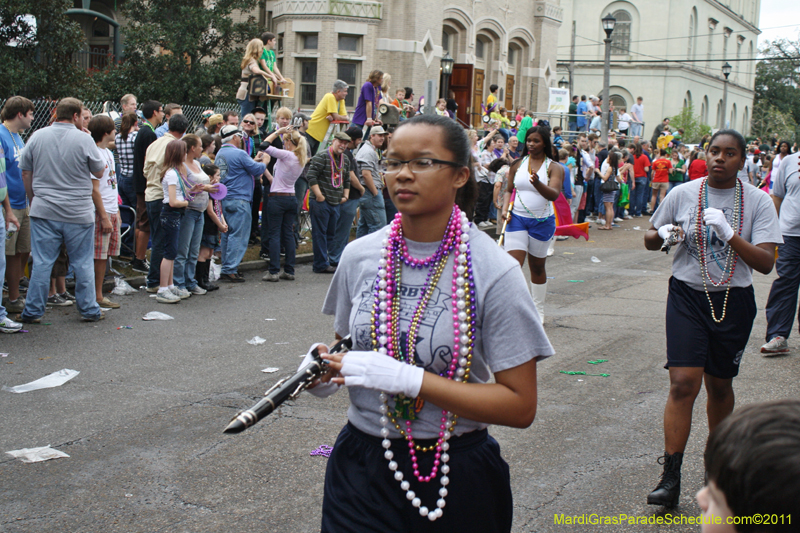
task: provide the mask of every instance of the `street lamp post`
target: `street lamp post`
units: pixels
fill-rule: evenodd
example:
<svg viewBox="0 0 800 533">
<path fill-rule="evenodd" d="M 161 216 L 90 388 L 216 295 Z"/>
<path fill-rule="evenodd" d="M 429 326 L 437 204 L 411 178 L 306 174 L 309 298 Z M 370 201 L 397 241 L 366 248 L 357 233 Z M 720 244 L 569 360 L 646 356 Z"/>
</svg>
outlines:
<svg viewBox="0 0 800 533">
<path fill-rule="evenodd" d="M 441 60 L 441 67 L 443 79 L 442 90 L 441 97 L 446 99 L 448 94 L 449 84 L 449 79 L 452 73 L 454 63 L 454 59 L 450 56 L 449 52 L 445 52 L 445 54 Z"/>
<path fill-rule="evenodd" d="M 561 89 L 569 89 L 569 81 L 566 77 L 562 77 L 562 78 L 558 83 L 558 87 Z M 561 126 L 563 131 L 563 121 L 564 113 L 561 114 L 560 122 L 560 126 Z M 568 93 L 568 102 L 569 100 L 569 91 Z M 569 118 L 567 122 L 569 123 Z"/>
<path fill-rule="evenodd" d="M 608 140 L 608 133 L 610 121 L 610 100 L 609 95 L 610 73 L 610 46 L 612 41 L 611 36 L 615 26 L 616 20 L 610 13 L 601 19 L 606 36 L 604 40 L 605 46 L 604 75 L 601 115 L 601 136 L 602 142 L 607 144 Z"/>
<path fill-rule="evenodd" d="M 722 72 L 724 76 L 723 95 L 723 104 L 720 119 L 719 129 L 725 129 L 727 106 L 728 82 L 728 78 L 732 70 L 732 66 L 726 61 L 722 68 Z"/>
</svg>

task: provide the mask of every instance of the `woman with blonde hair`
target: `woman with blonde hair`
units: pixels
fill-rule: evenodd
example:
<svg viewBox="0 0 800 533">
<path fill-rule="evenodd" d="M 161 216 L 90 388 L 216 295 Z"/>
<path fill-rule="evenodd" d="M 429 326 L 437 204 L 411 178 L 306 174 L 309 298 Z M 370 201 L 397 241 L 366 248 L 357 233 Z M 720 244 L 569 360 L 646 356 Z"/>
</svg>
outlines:
<svg viewBox="0 0 800 533">
<path fill-rule="evenodd" d="M 251 101 L 248 94 L 248 86 L 249 78 L 253 75 L 261 75 L 266 77 L 270 76 L 258 66 L 258 61 L 261 56 L 263 49 L 263 42 L 259 39 L 252 39 L 247 45 L 241 64 L 241 82 L 236 94 L 236 98 L 240 106 L 240 118 L 252 112 L 258 103 Z"/>
<path fill-rule="evenodd" d="M 382 83 L 380 88 L 379 103 L 384 102 L 388 104 L 391 104 L 393 100 L 390 95 L 390 90 L 392 78 L 390 74 L 384 72 Z"/>
<path fill-rule="evenodd" d="M 270 261 L 269 270 L 261 280 L 275 282 L 282 279 L 291 281 L 295 279 L 294 274 L 296 247 L 293 229 L 299 204 L 295 194 L 295 183 L 302 173 L 304 167 L 308 160 L 307 142 L 304 136 L 290 125 L 279 128 L 265 140 L 270 143 L 275 135 L 282 136 L 283 150 L 271 145 L 266 148 L 266 153 L 276 160 L 273 170 L 274 176 L 267 171 L 266 176 L 270 183 L 269 196 L 266 212 L 268 223 L 268 246 Z M 284 272 L 279 276 L 281 247 L 285 250 Z"/>
</svg>

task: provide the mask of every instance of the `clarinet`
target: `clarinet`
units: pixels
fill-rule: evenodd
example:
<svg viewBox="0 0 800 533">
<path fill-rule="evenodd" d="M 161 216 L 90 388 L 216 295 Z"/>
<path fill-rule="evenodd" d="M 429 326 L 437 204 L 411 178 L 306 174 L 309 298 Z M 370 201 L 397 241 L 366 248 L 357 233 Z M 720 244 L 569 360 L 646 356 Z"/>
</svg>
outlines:
<svg viewBox="0 0 800 533">
<path fill-rule="evenodd" d="M 321 358 L 318 348 L 314 348 L 311 353 L 314 360 L 310 363 L 296 372 L 293 376 L 284 378 L 279 381 L 265 393 L 265 397 L 252 407 L 236 415 L 224 430 L 224 433 L 233 434 L 238 434 L 266 417 L 287 400 L 294 400 L 307 388 L 324 374 L 328 369 L 328 363 Z M 332 346 L 328 353 L 334 354 L 347 352 L 352 348 L 352 342 L 349 334 Z"/>
</svg>

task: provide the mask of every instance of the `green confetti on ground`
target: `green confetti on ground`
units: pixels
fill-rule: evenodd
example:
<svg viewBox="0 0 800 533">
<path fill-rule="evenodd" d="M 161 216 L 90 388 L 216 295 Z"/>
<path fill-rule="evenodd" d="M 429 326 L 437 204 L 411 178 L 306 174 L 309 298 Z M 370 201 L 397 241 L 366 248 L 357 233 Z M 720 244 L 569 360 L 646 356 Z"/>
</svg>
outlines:
<svg viewBox="0 0 800 533">
<path fill-rule="evenodd" d="M 587 361 L 588 364 L 594 364 L 592 365 L 600 364 L 606 362 L 610 361 L 609 360 L 601 359 L 593 361 Z"/>
<path fill-rule="evenodd" d="M 575 283 L 582 283 L 585 281 L 583 280 L 568 280 L 568 282 Z"/>
<path fill-rule="evenodd" d="M 610 374 L 590 374 L 586 372 L 582 371 L 560 371 L 560 373 L 570 375 L 594 376 L 603 377 L 610 377 Z"/>
</svg>

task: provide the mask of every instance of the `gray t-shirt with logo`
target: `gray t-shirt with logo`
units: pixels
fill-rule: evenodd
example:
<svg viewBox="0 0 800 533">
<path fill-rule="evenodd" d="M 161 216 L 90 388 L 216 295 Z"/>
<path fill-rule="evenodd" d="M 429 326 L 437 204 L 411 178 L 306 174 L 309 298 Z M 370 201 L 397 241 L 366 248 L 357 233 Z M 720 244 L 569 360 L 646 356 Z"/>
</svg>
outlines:
<svg viewBox="0 0 800 533">
<path fill-rule="evenodd" d="M 22 151 L 19 166 L 22 170 L 33 172 L 32 185 L 34 196 L 30 210 L 30 216 L 55 221 L 79 224 L 93 224 L 95 219 L 92 199 L 93 181 L 91 173 L 104 170 L 106 163 L 91 136 L 79 130 L 71 123 L 56 122 L 50 126 L 34 132 Z"/>
<path fill-rule="evenodd" d="M 473 225 L 469 233 L 477 304 L 476 317 L 477 323 L 469 382 L 483 383 L 489 381 L 491 374 L 517 367 L 535 358 L 543 359 L 555 353 L 544 331 L 528 291 L 527 283 L 517 262 L 498 247 L 494 241 Z M 371 319 L 381 242 L 386 236 L 383 230 L 351 242 L 346 248 L 331 284 L 323 308 L 323 313 L 335 316 L 334 329 L 340 336 L 352 335 L 355 350 L 371 350 Z M 451 294 L 453 258 L 451 254 L 422 319 L 415 352 L 417 365 L 437 374 L 444 371 L 452 359 L 453 337 L 452 299 Z M 347 417 L 359 429 L 373 436 L 380 436 L 379 392 L 358 387 L 348 387 L 351 403 Z M 405 346 L 407 331 L 427 275 L 427 270 L 403 267 L 401 290 L 401 343 Z M 442 409 L 426 402 L 412 428 L 416 438 L 434 438 L 438 436 Z M 407 241 L 409 252 L 415 258 L 428 257 L 436 251 L 439 243 L 422 243 Z M 459 434 L 488 426 L 482 423 L 460 418 L 454 433 Z M 400 437 L 393 426 L 389 424 L 392 438 Z M 376 352 L 375 357 L 387 357 Z"/>
<path fill-rule="evenodd" d="M 679 225 L 685 233 L 685 240 L 676 247 L 672 267 L 673 276 L 697 290 L 704 290 L 701 276 L 699 254 L 695 238 L 700 186 L 704 179 L 697 179 L 674 189 L 669 192 L 650 220 L 655 229 L 667 224 Z M 769 195 L 747 183 L 743 183 L 744 191 L 743 223 L 741 237 L 753 244 L 783 242 L 778 226 L 777 212 Z M 728 243 L 721 241 L 714 231 L 710 230 L 704 252 L 709 274 L 712 280 L 719 283 L 727 256 L 732 251 Z M 708 206 L 722 210 L 732 228 L 735 189 L 716 189 L 708 186 Z M 749 287 L 752 283 L 752 268 L 739 257 L 731 283 L 731 287 Z M 724 291 L 727 286 L 715 287 L 707 281 L 708 292 Z"/>
<path fill-rule="evenodd" d="M 787 236 L 800 237 L 800 152 L 784 157 L 776 174 L 772 175 L 773 185 L 772 195 L 782 199 L 780 207 L 780 227 L 782 235 Z"/>
<path fill-rule="evenodd" d="M 363 176 L 360 175 L 365 170 L 370 170 L 374 184 L 378 190 L 383 189 L 383 183 L 381 174 L 379 168 L 379 160 L 377 152 L 370 142 L 364 142 L 361 146 L 356 154 L 355 159 L 359 168 L 359 178 L 361 181 L 362 185 L 366 186 Z"/>
</svg>

